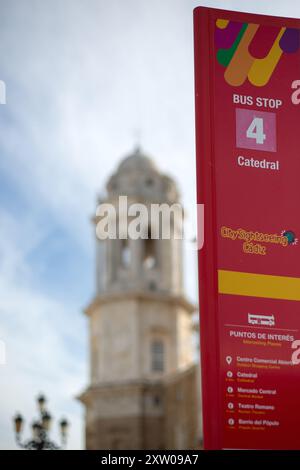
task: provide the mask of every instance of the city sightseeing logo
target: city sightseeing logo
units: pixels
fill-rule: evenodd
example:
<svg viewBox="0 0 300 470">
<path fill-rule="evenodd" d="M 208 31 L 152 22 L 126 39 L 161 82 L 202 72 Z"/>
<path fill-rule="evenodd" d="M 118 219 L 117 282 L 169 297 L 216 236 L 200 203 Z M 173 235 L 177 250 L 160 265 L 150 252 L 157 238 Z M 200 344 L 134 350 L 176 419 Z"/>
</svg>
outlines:
<svg viewBox="0 0 300 470">
<path fill-rule="evenodd" d="M 289 54 L 297 52 L 300 46 L 300 30 L 283 27 L 265 26 L 257 24 L 251 24 L 229 21 L 231 20 L 218 19 L 216 22 L 215 39 L 215 43 L 217 50 L 217 59 L 219 63 L 226 68 L 224 75 L 226 82 L 232 86 L 240 86 L 248 79 L 251 84 L 257 87 L 262 87 L 267 85 L 281 58 L 285 54 Z"/>
</svg>

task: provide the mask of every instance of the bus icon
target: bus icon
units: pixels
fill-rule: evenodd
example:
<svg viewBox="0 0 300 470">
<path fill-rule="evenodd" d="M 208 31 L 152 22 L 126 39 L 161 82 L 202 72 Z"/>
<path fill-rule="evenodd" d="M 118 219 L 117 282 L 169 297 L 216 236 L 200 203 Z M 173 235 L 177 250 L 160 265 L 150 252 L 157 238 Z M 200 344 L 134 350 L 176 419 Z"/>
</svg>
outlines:
<svg viewBox="0 0 300 470">
<path fill-rule="evenodd" d="M 252 314 L 248 313 L 248 323 L 251 325 L 271 326 L 273 326 L 275 325 L 275 319 L 274 315 L 260 315 Z"/>
</svg>

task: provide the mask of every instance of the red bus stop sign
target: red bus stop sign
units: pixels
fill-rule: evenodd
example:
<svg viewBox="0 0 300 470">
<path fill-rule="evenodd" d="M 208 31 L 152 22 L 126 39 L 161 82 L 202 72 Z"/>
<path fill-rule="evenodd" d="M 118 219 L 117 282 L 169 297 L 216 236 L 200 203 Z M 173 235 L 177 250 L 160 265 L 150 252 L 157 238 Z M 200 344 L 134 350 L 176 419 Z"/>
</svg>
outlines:
<svg viewBox="0 0 300 470">
<path fill-rule="evenodd" d="M 300 417 L 300 354 L 300 214 L 300 20 L 239 13 L 199 7 L 194 12 L 197 169 L 198 202 L 205 205 L 204 247 L 199 253 L 200 314 L 204 436 L 204 446 L 208 449 L 300 449 L 299 431 Z"/>
</svg>

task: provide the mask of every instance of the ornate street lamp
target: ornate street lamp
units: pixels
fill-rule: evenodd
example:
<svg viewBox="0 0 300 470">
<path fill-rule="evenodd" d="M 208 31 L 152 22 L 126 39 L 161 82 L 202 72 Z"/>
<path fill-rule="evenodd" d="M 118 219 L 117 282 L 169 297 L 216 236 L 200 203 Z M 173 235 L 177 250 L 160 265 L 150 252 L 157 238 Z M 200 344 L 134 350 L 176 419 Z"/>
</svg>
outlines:
<svg viewBox="0 0 300 470">
<path fill-rule="evenodd" d="M 61 446 L 56 445 L 53 441 L 50 440 L 48 435 L 51 425 L 52 417 L 46 409 L 46 399 L 44 395 L 40 395 L 37 399 L 38 406 L 40 415 L 38 420 L 33 422 L 32 427 L 32 439 L 22 442 L 21 437 L 24 420 L 19 412 L 14 418 L 16 442 L 21 448 L 29 450 L 57 450 L 61 449 L 65 446 L 67 438 L 67 433 L 69 424 L 66 419 L 62 419 L 59 424 L 60 426 Z"/>
</svg>

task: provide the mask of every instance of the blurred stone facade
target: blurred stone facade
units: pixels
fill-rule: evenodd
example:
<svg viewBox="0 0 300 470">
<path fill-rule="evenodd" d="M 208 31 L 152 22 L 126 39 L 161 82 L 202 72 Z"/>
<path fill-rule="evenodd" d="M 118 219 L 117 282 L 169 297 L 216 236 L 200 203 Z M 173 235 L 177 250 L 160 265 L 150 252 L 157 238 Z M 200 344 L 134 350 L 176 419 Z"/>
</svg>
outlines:
<svg viewBox="0 0 300 470">
<path fill-rule="evenodd" d="M 97 292 L 95 298 L 86 310 L 89 319 L 90 339 L 90 387 L 79 397 L 86 409 L 86 449 L 179 449 L 198 448 L 201 440 L 201 418 L 199 365 L 195 361 L 192 316 L 196 308 L 185 298 L 183 288 L 182 242 L 172 236 L 177 229 L 176 224 L 171 224 L 171 239 L 97 240 Z M 123 160 L 107 183 L 107 195 L 99 203 L 112 203 L 117 209 L 119 196 L 128 196 L 128 204 L 141 203 L 148 205 L 165 203 L 169 205 L 179 202 L 178 190 L 173 180 L 159 171 L 151 160 L 137 149 L 134 153 Z M 144 229 L 147 233 L 151 233 L 151 220 Z M 122 217 L 117 213 L 118 222 Z M 99 218 L 95 218 L 95 223 L 99 223 Z"/>
</svg>

